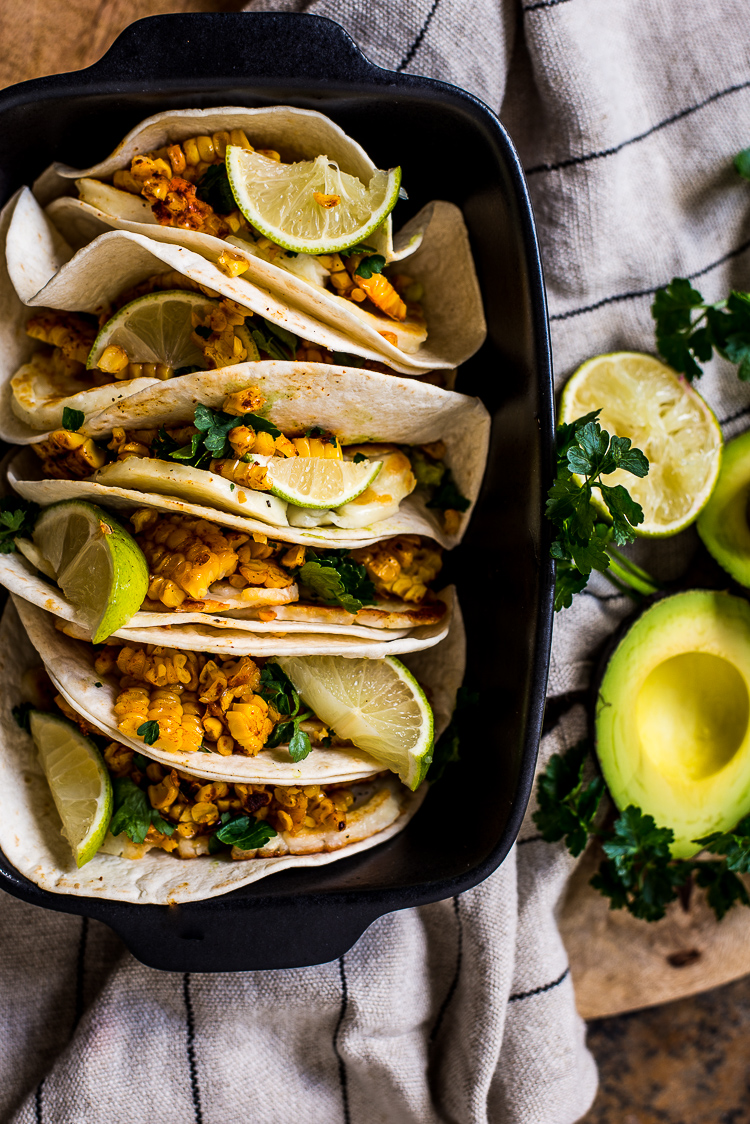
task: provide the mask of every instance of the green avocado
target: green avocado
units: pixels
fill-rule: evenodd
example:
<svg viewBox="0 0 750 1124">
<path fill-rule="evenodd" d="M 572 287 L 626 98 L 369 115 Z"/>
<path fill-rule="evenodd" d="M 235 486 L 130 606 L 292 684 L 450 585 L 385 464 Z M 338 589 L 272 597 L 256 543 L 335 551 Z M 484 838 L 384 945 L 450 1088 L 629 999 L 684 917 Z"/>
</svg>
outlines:
<svg viewBox="0 0 750 1124">
<path fill-rule="evenodd" d="M 750 497 L 750 430 L 726 444 L 719 475 L 715 488 L 697 523 L 698 532 L 706 547 L 719 564 L 740 584 L 750 587 L 750 528 L 747 514 Z"/>
<path fill-rule="evenodd" d="M 701 850 L 693 841 L 712 832 L 730 830 L 750 809 L 750 603 L 725 593 L 696 590 L 664 598 L 645 611 L 626 634 L 611 656 L 599 689 L 596 707 L 596 748 L 604 777 L 615 805 L 622 810 L 632 803 L 653 817 L 657 825 L 674 831 L 673 857 L 686 858 Z"/>
</svg>

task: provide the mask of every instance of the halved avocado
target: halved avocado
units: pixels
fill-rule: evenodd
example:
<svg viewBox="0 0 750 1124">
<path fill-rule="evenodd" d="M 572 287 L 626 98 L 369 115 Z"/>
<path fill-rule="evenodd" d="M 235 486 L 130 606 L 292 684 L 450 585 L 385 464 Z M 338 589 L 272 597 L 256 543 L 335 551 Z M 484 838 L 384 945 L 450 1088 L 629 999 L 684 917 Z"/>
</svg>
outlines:
<svg viewBox="0 0 750 1124">
<path fill-rule="evenodd" d="M 689 857 L 701 849 L 692 841 L 714 831 L 731 829 L 750 809 L 750 603 L 725 593 L 695 590 L 662 599 L 642 614 L 615 649 L 600 685 L 596 708 L 596 748 L 604 777 L 618 810 L 633 804 L 652 815 L 658 826 L 672 828 L 675 838 L 671 853 L 676 857 Z"/>
<path fill-rule="evenodd" d="M 748 504 L 750 500 L 750 430 L 730 442 L 725 447 L 719 476 L 713 492 L 697 523 L 698 532 L 706 547 L 719 564 L 740 584 L 750 587 L 750 527 L 748 523 Z"/>
</svg>

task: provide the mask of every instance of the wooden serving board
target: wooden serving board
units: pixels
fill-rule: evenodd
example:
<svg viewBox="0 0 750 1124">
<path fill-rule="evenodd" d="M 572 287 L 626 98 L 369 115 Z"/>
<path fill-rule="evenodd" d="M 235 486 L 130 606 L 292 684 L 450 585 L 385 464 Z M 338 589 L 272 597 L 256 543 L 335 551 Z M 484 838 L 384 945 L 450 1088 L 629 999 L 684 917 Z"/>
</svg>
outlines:
<svg viewBox="0 0 750 1124">
<path fill-rule="evenodd" d="M 560 930 L 569 955 L 578 1009 L 583 1018 L 594 1019 L 669 1002 L 730 982 L 750 972 L 750 909 L 736 904 L 720 923 L 707 905 L 702 891 L 694 889 L 686 910 L 680 902 L 672 903 L 662 921 L 649 923 L 637 920 L 624 910 L 609 910 L 608 901 L 587 884 L 598 864 L 597 854 L 589 847 L 571 879 L 559 915 Z M 750 890 L 750 877 L 744 880 Z"/>
</svg>

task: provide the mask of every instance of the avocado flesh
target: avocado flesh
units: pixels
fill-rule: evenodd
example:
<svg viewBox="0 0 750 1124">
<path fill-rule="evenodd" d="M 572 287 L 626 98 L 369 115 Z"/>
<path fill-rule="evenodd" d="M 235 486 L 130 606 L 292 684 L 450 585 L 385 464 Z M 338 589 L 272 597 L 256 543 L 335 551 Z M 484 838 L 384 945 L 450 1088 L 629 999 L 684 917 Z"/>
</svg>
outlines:
<svg viewBox="0 0 750 1124">
<path fill-rule="evenodd" d="M 748 504 L 750 500 L 750 431 L 735 439 L 725 446 L 719 476 L 711 498 L 698 519 L 697 528 L 703 542 L 716 561 L 740 584 L 750 587 L 750 527 L 748 523 Z"/>
<path fill-rule="evenodd" d="M 604 778 L 616 806 L 621 810 L 632 804 L 653 817 L 658 826 L 671 828 L 675 837 L 671 850 L 674 857 L 690 857 L 701 849 L 692 841 L 713 832 L 730 830 L 750 811 L 750 606 L 744 599 L 712 591 L 691 591 L 662 599 L 646 611 L 636 622 L 613 652 L 601 683 L 596 706 L 596 748 Z"/>
</svg>

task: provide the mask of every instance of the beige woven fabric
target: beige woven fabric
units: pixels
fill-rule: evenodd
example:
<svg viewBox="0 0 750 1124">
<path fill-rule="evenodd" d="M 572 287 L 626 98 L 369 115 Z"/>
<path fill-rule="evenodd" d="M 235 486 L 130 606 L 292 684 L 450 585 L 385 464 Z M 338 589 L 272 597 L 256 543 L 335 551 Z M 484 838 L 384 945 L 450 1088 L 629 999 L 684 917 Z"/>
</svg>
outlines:
<svg viewBox="0 0 750 1124">
<path fill-rule="evenodd" d="M 540 842 L 528 818 L 518 848 L 485 884 L 451 901 L 382 918 L 339 963 L 295 971 L 209 976 L 170 975 L 142 968 L 102 925 L 4 900 L 0 923 L 0 1017 L 4 1028 L 0 1118 L 15 1122 L 177 1124 L 300 1119 L 313 1124 L 573 1124 L 593 1100 L 596 1077 L 575 1009 L 566 957 L 553 916 L 572 864 L 560 847 Z M 652 348 L 651 292 L 676 274 L 697 276 L 710 297 L 750 282 L 750 188 L 732 173 L 730 156 L 750 142 L 750 65 L 746 0 L 525 0 L 524 12 L 514 0 L 315 0 L 310 4 L 284 0 L 251 8 L 302 9 L 340 21 L 374 61 L 385 67 L 434 76 L 462 85 L 500 110 L 526 166 L 545 259 L 557 377 L 561 382 L 584 357 L 613 348 Z M 582 709 L 571 705 L 589 681 L 595 650 L 632 607 L 599 580 L 557 620 L 549 689 L 562 719 L 543 740 L 541 759 L 582 736 Z M 750 416 L 750 393 L 723 364 L 712 364 L 701 385 L 732 436 Z M 689 534 L 648 553 L 647 563 L 664 576 L 677 574 L 689 558 L 694 541 Z"/>
</svg>

